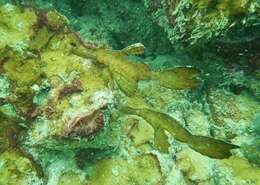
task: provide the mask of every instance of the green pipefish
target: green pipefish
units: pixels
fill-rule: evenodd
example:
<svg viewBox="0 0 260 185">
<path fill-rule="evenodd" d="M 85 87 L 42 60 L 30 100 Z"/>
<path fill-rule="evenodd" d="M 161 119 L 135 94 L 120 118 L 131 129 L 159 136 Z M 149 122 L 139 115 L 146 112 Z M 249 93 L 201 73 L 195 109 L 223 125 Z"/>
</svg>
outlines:
<svg viewBox="0 0 260 185">
<path fill-rule="evenodd" d="M 193 135 L 187 130 L 180 125 L 175 119 L 170 116 L 166 114 L 150 110 L 145 108 L 143 109 L 135 109 L 128 107 L 123 107 L 119 109 L 125 113 L 137 115 L 141 117 L 145 120 L 154 128 L 155 132 L 155 144 L 158 149 L 163 152 L 167 152 L 169 144 L 168 143 L 167 137 L 164 131 L 168 131 L 174 138 L 182 142 L 186 143 L 192 148 L 198 152 L 204 155 L 214 158 L 221 159 L 230 157 L 232 155 L 230 150 L 235 149 L 240 147 L 223 141 L 208 137 L 202 136 Z"/>
</svg>

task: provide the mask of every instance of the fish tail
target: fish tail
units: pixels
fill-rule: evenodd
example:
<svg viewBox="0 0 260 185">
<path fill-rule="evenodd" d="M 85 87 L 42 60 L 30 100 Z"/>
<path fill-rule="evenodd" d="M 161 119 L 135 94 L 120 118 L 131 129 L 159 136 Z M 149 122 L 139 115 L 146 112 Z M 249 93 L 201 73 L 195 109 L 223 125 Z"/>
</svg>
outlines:
<svg viewBox="0 0 260 185">
<path fill-rule="evenodd" d="M 154 142 L 155 146 L 159 151 L 163 153 L 167 153 L 168 151 L 169 146 L 170 148 L 170 144 L 169 144 L 167 135 L 166 135 L 164 130 L 159 128 L 157 129 L 155 129 Z"/>
<path fill-rule="evenodd" d="M 189 89 L 197 86 L 200 82 L 197 78 L 199 76 L 200 72 L 199 70 L 191 67 L 179 67 L 174 69 L 158 72 L 152 72 L 150 77 L 155 80 L 158 80 L 161 84 L 163 86 L 173 89 Z"/>
<path fill-rule="evenodd" d="M 223 141 L 208 137 L 202 136 L 190 136 L 192 137 L 188 143 L 189 146 L 200 153 L 204 155 L 206 155 L 213 158 L 221 159 L 228 158 L 232 155 L 231 150 L 234 149 L 239 148 L 239 146 L 232 144 L 227 143 Z"/>
</svg>

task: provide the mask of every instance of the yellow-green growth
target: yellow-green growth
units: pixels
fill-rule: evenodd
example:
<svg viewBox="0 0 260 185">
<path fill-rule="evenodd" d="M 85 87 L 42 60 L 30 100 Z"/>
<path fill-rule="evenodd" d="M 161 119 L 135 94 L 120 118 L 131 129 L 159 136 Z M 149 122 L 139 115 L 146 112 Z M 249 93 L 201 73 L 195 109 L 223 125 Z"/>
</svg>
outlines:
<svg viewBox="0 0 260 185">
<path fill-rule="evenodd" d="M 37 176 L 37 171 L 35 167 L 33 165 L 30 160 L 22 156 L 19 152 L 15 151 L 11 151 L 9 150 L 0 155 L 0 184 L 7 185 L 24 185 L 33 184 L 38 185 L 42 184 L 42 182 Z"/>
<path fill-rule="evenodd" d="M 9 46 L 18 51 L 19 52 L 23 50 L 23 47 L 26 47 L 31 36 L 32 36 L 33 32 L 32 26 L 36 23 L 37 19 L 37 18 L 36 14 L 34 10 L 29 8 L 23 9 L 17 7 L 9 4 L 4 5 L 6 6 L 1 6 L 0 9 L 0 21 L 1 19 L 0 26 L 0 49 L 5 48 L 3 47 Z"/>
<path fill-rule="evenodd" d="M 58 13 L 57 11 L 53 10 L 54 11 L 50 11 L 46 13 L 46 20 L 49 27 L 51 29 L 55 31 L 62 31 L 60 30 L 64 31 L 65 27 L 69 24 L 69 20 L 64 16 Z"/>
<path fill-rule="evenodd" d="M 116 159 L 104 159 L 97 162 L 94 166 L 93 171 L 90 178 L 89 185 L 101 185 L 103 184 L 110 185 L 120 184 L 121 185 L 138 184 L 142 185 L 147 184 L 160 184 L 161 176 L 160 167 L 158 161 L 155 157 L 156 156 L 148 155 L 136 157 L 128 160 Z"/>
<path fill-rule="evenodd" d="M 10 60 L 5 62 L 3 68 L 7 77 L 11 80 L 19 87 L 27 87 L 32 84 L 36 82 L 39 78 L 41 74 L 41 69 L 39 61 L 32 59 L 33 60 L 20 61 Z"/>
</svg>

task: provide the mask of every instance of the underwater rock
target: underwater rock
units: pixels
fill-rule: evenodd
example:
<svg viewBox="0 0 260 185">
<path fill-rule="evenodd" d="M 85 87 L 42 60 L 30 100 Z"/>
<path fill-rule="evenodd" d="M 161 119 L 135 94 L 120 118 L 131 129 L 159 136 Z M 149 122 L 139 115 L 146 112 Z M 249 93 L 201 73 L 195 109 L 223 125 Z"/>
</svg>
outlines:
<svg viewBox="0 0 260 185">
<path fill-rule="evenodd" d="M 209 94 L 208 99 L 209 103 L 210 101 L 210 106 L 214 122 L 215 121 L 216 126 L 222 126 L 226 125 L 224 121 L 225 118 L 230 119 L 228 118 L 232 118 L 235 123 L 239 122 L 241 118 L 241 112 L 236 103 L 235 105 L 234 99 L 234 95 L 233 97 L 231 93 L 229 96 L 224 94 L 224 92 L 213 91 L 213 92 Z"/>
<path fill-rule="evenodd" d="M 95 1 L 73 0 L 56 1 L 50 0 L 36 0 L 32 1 L 26 0 L 15 0 L 16 4 L 27 6 L 33 6 L 42 9 L 53 9 L 57 10 L 68 17 L 73 28 L 77 31 L 86 39 L 99 45 L 109 45 L 116 49 L 122 48 L 137 42 L 141 42 L 149 47 L 146 51 L 151 54 L 155 52 L 164 53 L 170 50 L 171 46 L 162 28 L 156 25 L 146 11 L 146 9 L 142 1 L 126 1 L 114 0 L 108 3 L 106 0 Z M 8 0 L 0 0 L 0 4 L 2 2 L 8 2 Z M 128 24 L 128 26 L 124 25 Z"/>
<path fill-rule="evenodd" d="M 22 55 L 24 52 L 28 47 L 30 39 L 33 35 L 33 31 L 32 27 L 37 21 L 37 16 L 35 12 L 32 8 L 28 8 L 23 11 L 23 10 L 17 7 L 10 4 L 6 4 L 6 5 L 0 7 L 1 25 L 1 32 L 0 41 L 1 39 L 0 48 L 1 50 L 5 48 L 6 47 L 10 47 L 15 53 L 20 54 Z"/>
<path fill-rule="evenodd" d="M 209 136 L 210 134 L 210 126 L 208 118 L 204 113 L 199 110 L 195 108 L 193 109 L 187 113 L 187 119 L 188 127 L 192 133 L 196 135 Z"/>
<path fill-rule="evenodd" d="M 244 155 L 252 165 L 254 165 L 258 167 L 260 166 L 260 123 L 260 117 L 259 113 L 257 113 L 253 122 L 253 125 L 251 129 L 250 130 L 250 135 L 249 137 L 241 138 L 243 144 L 242 145 L 242 151 Z"/>
<path fill-rule="evenodd" d="M 90 100 L 94 102 L 88 105 L 84 104 L 84 97 L 82 101 L 80 100 L 81 96 L 74 97 L 77 104 L 73 107 L 69 107 L 65 104 L 66 109 L 60 107 L 63 112 L 59 118 L 55 116 L 57 110 L 59 110 L 59 106 L 55 109 L 54 105 L 50 108 L 55 112 L 48 118 L 50 114 L 49 106 L 46 113 L 42 113 L 41 117 L 38 117 L 32 124 L 31 130 L 28 134 L 28 139 L 29 145 L 37 146 L 42 145 L 48 148 L 65 149 L 75 149 L 93 147 L 95 148 L 100 147 L 106 147 L 106 145 L 110 146 L 117 143 L 112 138 L 116 139 L 113 133 L 110 133 L 110 127 L 109 119 L 110 113 L 103 107 L 109 105 L 107 104 L 113 100 L 109 98 L 110 92 L 104 91 L 98 91 Z M 100 131 L 102 131 L 100 136 L 96 137 L 98 136 Z M 96 141 L 95 143 L 96 138 L 100 138 Z M 64 142 L 69 142 L 65 145 Z M 56 119 L 49 119 L 53 117 Z M 102 128 L 106 126 L 106 129 Z M 95 139 L 93 141 L 87 141 Z M 71 104 L 74 102 L 70 102 Z M 46 116 L 42 115 L 46 114 Z"/>
<path fill-rule="evenodd" d="M 105 117 L 99 109 L 113 102 L 111 92 L 106 89 L 106 77 L 102 78 L 102 71 L 97 71 L 98 68 L 94 65 L 86 66 L 83 59 L 69 54 L 71 41 L 81 45 L 81 42 L 77 35 L 69 31 L 66 27 L 67 23 L 62 16 L 54 12 L 47 12 L 43 14 L 36 12 L 33 8 L 28 8 L 24 11 L 20 8 L 10 5 L 1 6 L 3 12 L 7 10 L 6 6 L 9 6 L 10 11 L 7 17 L 13 14 L 13 22 L 15 23 L 20 21 L 24 29 L 23 31 L 30 30 L 30 33 L 24 32 L 21 36 L 26 34 L 29 38 L 19 38 L 13 37 L 19 40 L 25 39 L 27 47 L 23 48 L 22 58 L 16 57 L 22 53 L 13 52 L 11 56 L 7 51 L 14 51 L 12 47 L 14 40 L 11 39 L 1 42 L 4 61 L 1 68 L 2 73 L 10 80 L 12 94 L 6 98 L 8 103 L 12 104 L 19 113 L 19 117 L 24 120 L 31 129 L 26 143 L 35 146 L 43 142 L 50 142 L 54 145 L 52 141 L 53 137 L 60 138 L 71 133 L 76 133 L 76 135 L 89 135 L 100 130 L 103 126 L 108 114 Z M 16 27 L 7 26 L 6 34 L 19 32 Z M 26 19 L 20 20 L 20 17 L 35 15 L 35 19 Z M 28 58 L 27 53 L 36 53 Z M 28 21 L 24 23 L 22 21 Z"/>
<path fill-rule="evenodd" d="M 6 77 L 2 75 L 0 75 L 0 87 L 1 85 L 0 94 L 0 99 L 4 100 L 2 99 L 4 99 L 10 94 L 9 90 L 10 88 L 10 84 Z"/>
<path fill-rule="evenodd" d="M 43 184 L 43 182 L 38 176 L 37 171 L 33 165 L 30 160 L 21 155 L 19 152 L 10 150 L 5 152 L 0 155 L 0 184 L 9 185 L 18 185 L 16 184 L 22 185 L 26 185 L 30 184 L 41 185 Z"/>
<path fill-rule="evenodd" d="M 61 175 L 58 181 L 58 185 L 86 185 L 87 183 L 87 181 L 81 180 L 80 176 L 71 171 L 69 172 L 67 172 Z"/>
<path fill-rule="evenodd" d="M 43 20 L 41 21 L 46 21 L 45 24 L 48 25 L 49 29 L 53 30 L 51 31 L 56 31 L 56 32 L 61 30 L 65 30 L 64 29 L 68 24 L 69 26 L 69 20 L 64 16 L 58 13 L 58 12 L 54 10 L 52 11 L 47 11 L 45 15 L 43 14 L 42 16 Z M 41 20 L 41 17 L 40 18 Z"/>
<path fill-rule="evenodd" d="M 229 32 L 234 32 L 234 30 L 238 33 L 246 30 L 259 29 L 258 23 L 260 10 L 259 7 L 259 1 L 255 0 L 251 1 L 245 0 L 238 0 L 216 2 L 209 0 L 201 0 L 197 1 L 189 0 L 164 0 L 160 1 L 154 0 L 144 0 L 144 3 L 148 11 L 159 25 L 163 27 L 172 43 L 197 44 L 205 43 L 223 37 Z M 248 31 L 243 34 L 247 37 L 250 31 Z M 228 41 L 232 42 L 232 37 L 228 40 Z M 254 34 L 250 36 L 254 38 Z"/>
<path fill-rule="evenodd" d="M 186 149 L 177 154 L 177 167 L 184 175 L 184 176 L 189 183 L 194 183 L 203 185 L 210 184 L 259 184 L 259 175 L 260 173 L 259 168 L 256 168 L 249 164 L 246 159 L 235 156 L 230 157 L 229 159 L 217 160 L 213 160 L 193 151 L 189 149 Z"/>
<path fill-rule="evenodd" d="M 214 120 L 214 125 L 218 128 L 223 128 L 221 129 L 215 129 L 214 132 L 215 136 L 219 138 L 223 138 L 232 139 L 238 136 L 241 136 L 242 133 L 248 133 L 253 127 L 253 123 L 255 116 L 260 110 L 257 102 L 251 97 L 245 94 L 237 95 L 230 93 L 226 93 L 222 90 L 215 91 L 211 91 L 208 96 L 208 101 L 211 112 L 212 119 Z"/>
<path fill-rule="evenodd" d="M 202 185 L 210 184 L 211 183 L 212 173 L 212 169 L 214 165 L 214 162 L 210 159 L 203 156 L 189 149 L 186 149 L 177 154 L 177 159 L 176 164 L 177 162 L 177 168 L 181 170 L 181 171 L 188 180 L 189 182 L 193 182 Z"/>
<path fill-rule="evenodd" d="M 149 143 L 149 142 L 153 141 L 154 137 L 154 131 L 153 129 L 148 123 L 141 119 L 137 117 L 131 117 L 127 116 L 123 121 L 123 126 L 126 127 L 124 132 L 128 133 L 127 136 L 131 139 L 132 143 L 135 147 L 140 147 L 144 145 Z"/>
<path fill-rule="evenodd" d="M 104 184 L 108 185 L 119 184 L 160 184 L 161 178 L 161 174 L 159 166 L 158 161 L 153 155 L 145 155 L 137 157 L 133 158 L 130 158 L 126 160 L 118 159 L 105 159 L 98 162 L 94 166 L 89 184 L 92 185 L 97 185 Z"/>
<path fill-rule="evenodd" d="M 219 167 L 219 170 L 227 171 L 231 172 L 231 175 L 224 177 L 223 180 L 225 180 L 227 184 L 243 184 L 241 183 L 248 184 L 258 184 L 260 183 L 260 179 L 259 177 L 260 173 L 260 169 L 258 168 L 256 168 L 249 164 L 247 160 L 236 156 L 235 157 L 233 156 L 232 158 L 226 159 L 223 160 L 218 163 Z"/>
</svg>

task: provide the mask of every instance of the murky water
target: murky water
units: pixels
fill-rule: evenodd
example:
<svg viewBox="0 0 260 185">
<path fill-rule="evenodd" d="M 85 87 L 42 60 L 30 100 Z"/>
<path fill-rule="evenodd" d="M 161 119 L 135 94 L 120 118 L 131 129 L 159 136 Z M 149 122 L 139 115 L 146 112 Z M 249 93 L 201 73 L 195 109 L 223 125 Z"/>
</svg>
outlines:
<svg viewBox="0 0 260 185">
<path fill-rule="evenodd" d="M 260 47 L 260 4 L 258 0 L 242 1 L 178 0 L 109 1 L 75 0 L 58 1 L 54 0 L 8 1 L 0 0 L 0 184 L 7 185 L 137 185 L 188 185 L 192 184 L 209 185 L 260 185 L 260 145 L 259 141 L 260 109 L 260 57 L 259 53 Z"/>
</svg>

